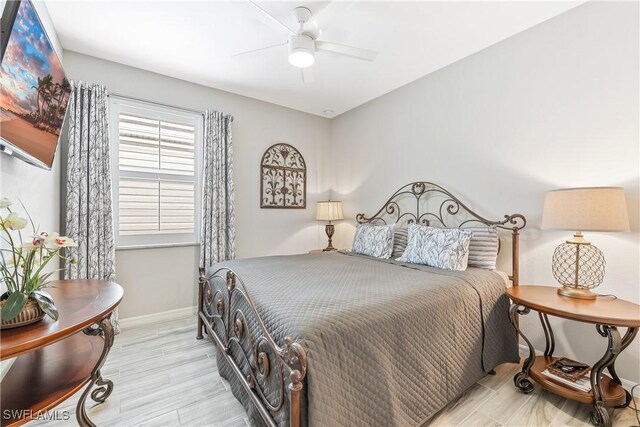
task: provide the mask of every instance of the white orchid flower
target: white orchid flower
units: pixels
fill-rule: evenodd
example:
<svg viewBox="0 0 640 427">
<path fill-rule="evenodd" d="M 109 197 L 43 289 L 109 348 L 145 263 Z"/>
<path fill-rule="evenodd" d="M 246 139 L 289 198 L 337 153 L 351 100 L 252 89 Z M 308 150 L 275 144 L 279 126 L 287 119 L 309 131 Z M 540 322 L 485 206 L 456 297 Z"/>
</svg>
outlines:
<svg viewBox="0 0 640 427">
<path fill-rule="evenodd" d="M 42 242 L 47 241 L 45 240 L 49 238 L 49 233 L 45 232 L 41 232 L 39 233 L 32 236 L 31 235 L 32 239 L 42 241 Z"/>
<path fill-rule="evenodd" d="M 25 228 L 28 223 L 26 219 L 19 217 L 17 213 L 10 213 L 3 221 L 5 227 L 12 230 L 20 230 Z"/>
<path fill-rule="evenodd" d="M 20 246 L 21 249 L 26 250 L 30 250 L 37 249 L 43 246 L 43 242 L 37 239 L 31 240 L 33 241 L 22 243 Z"/>
<path fill-rule="evenodd" d="M 54 244 L 54 246 L 58 248 L 67 247 L 74 247 L 78 245 L 70 238 L 66 236 L 59 236 L 55 239 Z"/>
<path fill-rule="evenodd" d="M 48 243 L 50 243 L 55 242 L 58 237 L 60 237 L 60 234 L 55 232 L 49 233 L 39 233 L 42 234 L 46 234 L 44 241 Z"/>
<path fill-rule="evenodd" d="M 55 232 L 49 233 L 45 232 L 41 232 L 31 237 L 35 240 L 38 240 L 48 245 L 55 243 L 55 240 L 59 237 L 59 233 Z"/>
<path fill-rule="evenodd" d="M 51 234 L 50 232 L 44 240 L 46 244 L 55 244 L 55 241 L 59 238 L 60 234 L 56 232 L 52 232 Z"/>
<path fill-rule="evenodd" d="M 8 207 L 12 205 L 12 202 L 8 199 L 6 197 L 2 197 L 1 199 L 0 197 L 0 209 L 3 209 Z"/>
</svg>

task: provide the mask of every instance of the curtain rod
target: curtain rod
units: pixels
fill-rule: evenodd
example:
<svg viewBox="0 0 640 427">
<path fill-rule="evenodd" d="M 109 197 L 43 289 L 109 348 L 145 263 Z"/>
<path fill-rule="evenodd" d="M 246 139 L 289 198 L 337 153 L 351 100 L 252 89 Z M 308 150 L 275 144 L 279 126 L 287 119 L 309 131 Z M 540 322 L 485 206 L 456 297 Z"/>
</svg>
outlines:
<svg viewBox="0 0 640 427">
<path fill-rule="evenodd" d="M 183 110 L 202 115 L 204 116 L 205 112 L 201 110 L 197 110 L 189 108 L 185 108 L 177 106 L 154 101 L 151 101 L 139 98 L 124 95 L 116 93 L 108 93 L 108 97 L 113 97 L 136 101 L 144 103 L 177 109 Z"/>
</svg>

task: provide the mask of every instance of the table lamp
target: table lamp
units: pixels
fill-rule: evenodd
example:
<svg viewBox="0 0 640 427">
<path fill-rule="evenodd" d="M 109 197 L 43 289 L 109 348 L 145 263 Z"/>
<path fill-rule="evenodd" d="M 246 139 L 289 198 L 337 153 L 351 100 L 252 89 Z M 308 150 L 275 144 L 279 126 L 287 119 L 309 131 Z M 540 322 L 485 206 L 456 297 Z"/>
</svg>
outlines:
<svg viewBox="0 0 640 427">
<path fill-rule="evenodd" d="M 624 189 L 619 187 L 591 187 L 589 188 L 577 188 L 561 189 L 548 192 L 545 197 L 542 224 L 542 229 L 575 230 L 573 238 L 558 246 L 554 251 L 552 263 L 553 275 L 562 286 L 558 290 L 558 294 L 569 297 L 584 299 L 595 299 L 597 295 L 590 290 L 602 284 L 605 271 L 605 261 L 603 253 L 583 237 L 582 231 L 629 231 L 629 223 Z"/>
<path fill-rule="evenodd" d="M 329 221 L 325 226 L 325 231 L 328 238 L 328 246 L 322 251 L 333 251 L 337 249 L 332 246 L 332 237 L 335 230 L 332 221 L 343 220 L 343 216 L 342 205 L 340 201 L 318 201 L 316 209 L 316 220 L 321 221 Z"/>
</svg>

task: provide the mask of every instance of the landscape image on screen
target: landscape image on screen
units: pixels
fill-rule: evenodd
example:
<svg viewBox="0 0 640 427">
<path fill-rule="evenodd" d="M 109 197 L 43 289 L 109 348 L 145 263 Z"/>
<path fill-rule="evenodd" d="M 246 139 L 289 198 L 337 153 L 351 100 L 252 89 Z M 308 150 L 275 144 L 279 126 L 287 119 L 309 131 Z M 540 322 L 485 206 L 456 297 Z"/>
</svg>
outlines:
<svg viewBox="0 0 640 427">
<path fill-rule="evenodd" d="M 22 1 L 20 5 L 0 68 L 0 78 L 2 83 L 0 91 L 0 134 L 2 138 L 46 165 L 50 167 L 54 157 L 59 135 L 64 118 L 71 89 L 58 58 L 30 2 Z"/>
</svg>

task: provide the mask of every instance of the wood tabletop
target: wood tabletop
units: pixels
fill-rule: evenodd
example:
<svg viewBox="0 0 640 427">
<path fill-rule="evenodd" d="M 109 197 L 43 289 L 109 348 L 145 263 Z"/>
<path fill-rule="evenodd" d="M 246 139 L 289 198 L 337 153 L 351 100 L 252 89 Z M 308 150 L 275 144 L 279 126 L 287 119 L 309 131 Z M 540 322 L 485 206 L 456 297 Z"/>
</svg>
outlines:
<svg viewBox="0 0 640 427">
<path fill-rule="evenodd" d="M 4 330 L 0 342 L 0 360 L 17 356 L 50 344 L 70 336 L 98 321 L 116 308 L 123 296 L 123 288 L 116 283 L 98 280 L 66 280 L 52 282 L 53 287 L 45 290 L 51 294 L 59 312 L 59 318 L 56 322 L 47 316 L 41 321 L 27 326 Z"/>
<path fill-rule="evenodd" d="M 511 300 L 528 308 L 551 315 L 589 323 L 625 327 L 640 327 L 640 305 L 627 301 L 606 296 L 599 297 L 594 300 L 579 299 L 558 295 L 557 291 L 558 287 L 531 285 L 521 285 L 508 288 L 507 293 Z"/>
</svg>

